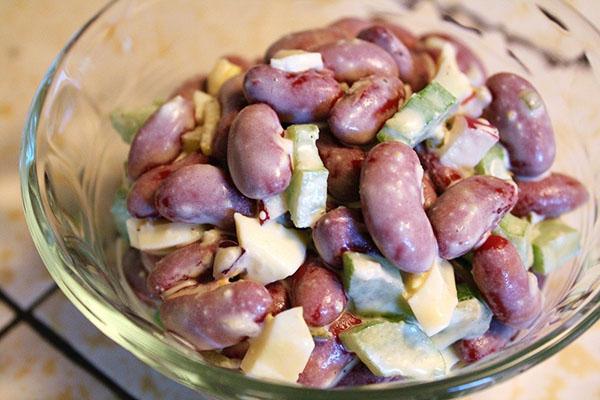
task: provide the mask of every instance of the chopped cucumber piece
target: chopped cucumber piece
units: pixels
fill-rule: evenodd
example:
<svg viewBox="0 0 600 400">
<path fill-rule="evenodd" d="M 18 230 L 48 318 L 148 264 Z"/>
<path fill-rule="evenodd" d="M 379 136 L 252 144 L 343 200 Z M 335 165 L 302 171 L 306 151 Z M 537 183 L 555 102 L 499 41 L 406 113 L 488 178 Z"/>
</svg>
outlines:
<svg viewBox="0 0 600 400">
<path fill-rule="evenodd" d="M 414 316 L 404 297 L 405 290 L 400 271 L 382 258 L 354 252 L 345 252 L 343 256 L 344 274 L 344 284 L 346 292 L 352 303 L 357 314 L 365 317 L 380 316 L 395 319 L 414 319 Z"/>
<path fill-rule="evenodd" d="M 172 247 L 185 245 L 199 240 L 203 235 L 204 229 L 201 225 L 144 219 L 129 218 L 126 222 L 127 230 L 131 246 L 137 249 L 145 251 L 154 251 L 168 249 Z"/>
<path fill-rule="evenodd" d="M 386 377 L 400 375 L 409 378 L 426 378 L 443 376 L 446 369 L 444 359 L 429 337 L 415 325 L 404 322 L 375 321 L 355 327 L 340 334 L 340 339 L 347 349 L 357 354 L 358 358 L 366 365 L 373 374 Z"/>
<path fill-rule="evenodd" d="M 508 157 L 508 153 L 502 144 L 496 143 L 486 154 L 480 162 L 475 167 L 475 173 L 478 175 L 490 175 L 501 179 L 508 180 L 512 179 L 508 169 L 509 162 Z"/>
<path fill-rule="evenodd" d="M 160 104 L 156 101 L 154 104 L 143 107 L 136 110 L 129 110 L 117 109 L 110 113 L 110 117 L 111 123 L 113 127 L 119 134 L 124 142 L 130 144 L 137 133 L 151 115 L 159 108 Z"/>
<path fill-rule="evenodd" d="M 212 155 L 212 147 L 221 114 L 220 104 L 216 98 L 201 91 L 195 91 L 193 96 L 195 107 L 195 118 L 198 125 L 194 130 L 184 133 L 181 138 L 184 151 L 189 153 L 200 149 L 202 153 L 208 156 Z"/>
<path fill-rule="evenodd" d="M 217 95 L 222 85 L 229 79 L 241 73 L 242 73 L 242 68 L 239 66 L 231 62 L 225 58 L 220 58 L 217 62 L 213 68 L 209 73 L 207 77 L 207 88 L 208 94 L 215 96 Z"/>
<path fill-rule="evenodd" d="M 479 337 L 488 330 L 492 317 L 492 313 L 488 307 L 475 297 L 458 302 L 449 325 L 445 329 L 431 337 L 434 344 L 438 350 L 442 350 L 461 339 Z"/>
<path fill-rule="evenodd" d="M 128 191 L 124 188 L 119 188 L 116 192 L 111 208 L 111 212 L 114 220 L 117 231 L 122 238 L 129 241 L 127 226 L 127 220 L 131 218 L 127 208 L 127 203 Z"/>
<path fill-rule="evenodd" d="M 462 283 L 457 285 L 457 298 L 460 305 L 460 302 L 474 298 L 479 298 L 479 296 L 474 289 L 470 286 L 464 283 Z"/>
<path fill-rule="evenodd" d="M 442 40 L 438 48 L 440 48 L 441 53 L 438 59 L 438 71 L 432 81 L 437 82 L 445 88 L 460 102 L 467 98 L 471 94 L 473 90 L 469 79 L 466 75 L 462 73 L 457 63 L 456 49 L 453 45 Z M 429 42 L 437 39 L 432 38 Z"/>
<path fill-rule="evenodd" d="M 397 113 L 391 118 L 386 121 L 384 126 L 377 135 L 378 140 L 382 142 L 387 141 L 400 141 L 412 147 L 429 137 L 438 125 L 448 118 L 455 108 L 457 103 L 457 99 L 441 85 L 436 82 L 432 82 L 419 92 L 413 94 Z"/>
<path fill-rule="evenodd" d="M 559 220 L 553 219 L 545 220 L 535 225 L 535 236 L 532 242 L 534 258 L 533 270 L 542 274 L 547 274 L 561 267 L 568 261 L 577 255 L 580 249 L 580 235 L 578 231 L 565 224 Z"/>
<path fill-rule="evenodd" d="M 315 52 L 308 52 L 301 50 L 279 50 L 270 61 L 271 67 L 288 72 L 295 73 L 306 71 L 312 69 L 322 70 L 324 66 L 321 53 Z"/>
<path fill-rule="evenodd" d="M 533 263 L 533 252 L 531 242 L 533 231 L 533 227 L 527 220 L 519 218 L 509 213 L 502 218 L 494 232 L 494 234 L 501 236 L 510 241 L 515 247 L 519 254 L 525 268 L 529 269 Z"/>
<path fill-rule="evenodd" d="M 270 220 L 275 220 L 282 216 L 288 212 L 287 197 L 285 192 L 266 198 L 262 199 L 259 204 L 259 212 L 258 217 L 261 222 L 264 222 Z"/>
<path fill-rule="evenodd" d="M 287 201 L 292 221 L 296 227 L 301 228 L 311 227 L 325 212 L 327 196 L 327 180 L 329 172 L 324 166 L 315 143 L 319 136 L 319 130 L 317 126 L 312 124 L 292 125 L 286 131 L 286 138 L 290 139 L 293 143 L 292 161 L 293 167 L 292 179 L 287 190 Z"/>
</svg>

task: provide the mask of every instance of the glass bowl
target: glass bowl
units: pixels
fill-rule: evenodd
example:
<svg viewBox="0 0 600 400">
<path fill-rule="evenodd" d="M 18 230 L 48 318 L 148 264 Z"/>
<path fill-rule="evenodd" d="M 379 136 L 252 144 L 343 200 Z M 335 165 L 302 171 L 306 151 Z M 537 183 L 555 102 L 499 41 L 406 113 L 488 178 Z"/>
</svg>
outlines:
<svg viewBox="0 0 600 400">
<path fill-rule="evenodd" d="M 600 70 L 599 31 L 565 3 L 555 0 L 531 2 L 450 1 L 422 2 L 330 0 L 280 1 L 122 0 L 108 4 L 76 33 L 50 67 L 33 100 L 24 131 L 20 162 L 22 192 L 27 221 L 36 246 L 51 274 L 67 297 L 104 333 L 158 371 L 209 396 L 226 399 L 308 399 L 347 400 L 371 397 L 379 399 L 427 399 L 453 397 L 482 389 L 533 366 L 563 348 L 590 327 L 600 317 L 600 282 L 598 213 L 600 162 L 596 157 L 600 148 L 600 103 L 598 74 Z M 318 390 L 254 380 L 235 372 L 207 364 L 200 354 L 166 336 L 147 310 L 135 298 L 124 282 L 116 260 L 116 234 L 108 208 L 120 180 L 127 149 L 110 126 L 108 115 L 116 106 L 142 106 L 167 95 L 180 81 L 199 72 L 208 71 L 219 55 L 235 53 L 254 59 L 274 40 L 286 32 L 322 25 L 341 16 L 381 14 L 419 33 L 434 29 L 457 35 L 481 56 L 490 74 L 504 69 L 524 75 L 534 83 L 546 101 L 556 131 L 558 152 L 555 168 L 576 176 L 590 189 L 591 200 L 566 220 L 582 232 L 582 251 L 575 261 L 546 279 L 544 314 L 530 331 L 520 333 L 520 339 L 501 352 L 435 381 L 410 381 L 370 387 L 329 390 Z"/>
</svg>

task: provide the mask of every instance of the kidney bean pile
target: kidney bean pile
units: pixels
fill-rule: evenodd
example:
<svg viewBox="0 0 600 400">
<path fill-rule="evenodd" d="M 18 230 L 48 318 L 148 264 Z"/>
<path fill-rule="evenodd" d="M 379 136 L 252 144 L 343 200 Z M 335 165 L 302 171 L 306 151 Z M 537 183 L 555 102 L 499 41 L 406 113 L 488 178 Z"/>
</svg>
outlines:
<svg viewBox="0 0 600 400">
<path fill-rule="evenodd" d="M 143 248 L 132 243 L 123 258 L 123 273 L 137 297 L 156 310 L 165 329 L 201 352 L 211 351 L 233 360 L 243 360 L 253 339 L 260 335 L 267 320 L 295 306 L 300 308 L 316 344 L 296 382 L 317 387 L 391 382 L 403 376 L 376 376 L 339 339 L 340 334 L 373 318 L 354 311 L 344 283 L 343 256 L 348 251 L 383 257 L 404 276 L 426 273 L 439 258 L 467 267 L 467 278 L 457 273 L 456 283 L 468 284 L 494 315 L 488 331 L 481 336 L 459 339 L 452 347 L 464 363 L 473 362 L 506 346 L 517 331 L 531 326 L 542 311 L 542 292 L 513 242 L 495 230 L 509 212 L 527 222 L 529 217 L 555 219 L 587 202 L 587 191 L 574 177 L 550 172 L 556 153 L 553 129 L 545 105 L 531 82 L 508 71 L 488 76 L 482 62 L 464 43 L 446 33 L 429 33 L 420 37 L 387 20 L 344 18 L 325 27 L 288 34 L 272 44 L 256 64 L 234 55 L 222 58 L 234 72 L 220 80 L 202 74 L 185 82 L 136 129 L 129 151 L 126 172 L 126 214 L 129 221 L 201 227 L 204 232 L 181 244 Z M 305 261 L 286 277 L 268 283 L 252 280 L 243 261 L 245 250 L 236 236 L 234 214 L 260 218 L 261 223 L 271 218 L 266 201 L 285 192 L 295 171 L 283 133 L 291 124 L 315 124 L 319 127 L 318 153 L 327 171 L 327 207 L 309 228 L 300 230 L 310 241 Z M 399 140 L 378 142 L 377 134 L 414 94 L 434 80 L 442 55 L 439 47 L 427 45 L 432 38 L 453 47 L 459 71 L 467 77 L 473 90 L 489 91 L 490 97 L 474 112 L 465 111 L 473 96 L 463 99 L 441 127 L 451 126 L 459 114 L 497 130 L 497 139 L 508 157 L 508 178 L 482 174 L 471 168 L 445 162 L 432 135 L 413 148 Z M 293 72 L 272 66 L 271 60 L 289 49 L 319 55 L 322 65 Z M 198 93 L 202 91 L 219 113 L 214 121 L 198 110 Z M 197 130 L 208 147 L 186 145 L 184 138 Z M 295 228 L 284 211 L 273 223 Z M 449 141 L 447 128 L 442 147 Z"/>
</svg>

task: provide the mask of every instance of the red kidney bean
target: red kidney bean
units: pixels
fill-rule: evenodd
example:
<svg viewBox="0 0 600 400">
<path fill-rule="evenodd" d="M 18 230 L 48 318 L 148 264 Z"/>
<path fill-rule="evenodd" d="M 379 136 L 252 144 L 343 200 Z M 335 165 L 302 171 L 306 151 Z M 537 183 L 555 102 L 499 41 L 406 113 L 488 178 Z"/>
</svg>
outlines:
<svg viewBox="0 0 600 400">
<path fill-rule="evenodd" d="M 356 37 L 361 31 L 373 25 L 373 22 L 363 19 L 356 17 L 344 17 L 335 21 L 329 25 L 329 27 L 337 30 L 343 32 L 348 39 Z"/>
<path fill-rule="evenodd" d="M 371 20 L 378 25 L 383 26 L 392 31 L 397 38 L 401 40 L 403 44 L 411 50 L 411 51 L 415 49 L 419 46 L 419 42 L 417 37 L 411 32 L 405 28 L 397 24 L 391 22 L 381 17 L 376 17 Z"/>
<path fill-rule="evenodd" d="M 499 73 L 488 78 L 486 84 L 492 95 L 492 102 L 484 111 L 484 117 L 499 129 L 500 141 L 507 149 L 511 164 L 511 170 L 519 176 L 534 177 L 542 174 L 550 168 L 555 158 L 555 143 L 552 125 L 544 103 L 536 89 L 526 80 L 512 73 Z"/>
<path fill-rule="evenodd" d="M 236 211 L 247 216 L 253 215 L 254 209 L 254 203 L 237 191 L 223 171 L 216 167 L 206 164 L 198 164 L 183 167 L 164 180 L 155 194 L 155 204 L 161 216 L 172 221 L 200 224 L 210 224 L 228 230 L 234 226 L 233 215 Z"/>
<path fill-rule="evenodd" d="M 510 341 L 513 336 L 517 333 L 517 330 L 509 326 L 503 324 L 494 318 L 491 322 L 489 330 L 480 337 L 472 339 L 466 339 L 459 341 L 456 347 L 462 360 L 469 363 L 477 361 L 504 348 Z"/>
<path fill-rule="evenodd" d="M 349 312 L 345 311 L 340 316 L 340 317 L 330 324 L 328 328 L 329 332 L 336 338 L 338 338 L 339 334 L 353 327 L 361 324 L 362 320 Z"/>
<path fill-rule="evenodd" d="M 178 96 L 163 105 L 148 119 L 135 136 L 129 151 L 127 169 L 129 179 L 135 179 L 145 172 L 157 166 L 167 164 L 174 160 L 179 155 L 181 148 L 180 137 L 184 132 L 193 128 L 195 124 L 193 103 Z"/>
<path fill-rule="evenodd" d="M 428 211 L 428 215 L 437 239 L 440 257 L 447 259 L 453 259 L 461 256 L 477 246 L 486 235 L 493 230 L 505 214 L 513 207 L 517 200 L 517 191 L 514 185 L 504 180 L 490 176 L 473 176 L 457 183 L 448 189 L 442 194 Z"/>
<path fill-rule="evenodd" d="M 209 291 L 167 299 L 160 307 L 160 317 L 167 331 L 173 332 L 189 342 L 198 350 L 206 350 L 221 349 L 238 343 L 248 337 L 254 337 L 260 333 L 260 324 L 264 320 L 272 301 L 268 291 L 260 284 L 250 281 L 238 281 Z"/>
<path fill-rule="evenodd" d="M 265 103 L 271 106 L 277 113 L 282 122 L 289 123 L 303 123 L 319 121 L 325 119 L 336 101 L 343 93 L 340 86 L 329 70 L 310 70 L 298 73 L 290 73 L 265 65 L 260 65 L 250 69 L 246 74 L 244 82 L 244 90 L 246 97 L 250 103 Z"/>
<path fill-rule="evenodd" d="M 220 353 L 229 358 L 238 359 L 240 360 L 243 359 L 249 347 L 249 340 L 245 340 L 241 342 L 225 348 Z"/>
<path fill-rule="evenodd" d="M 211 269 L 215 253 L 218 247 L 218 240 L 212 240 L 208 242 L 203 241 L 193 243 L 178 249 L 159 260 L 148 276 L 147 286 L 154 294 L 159 295 L 177 285 L 179 282 L 190 279 L 194 279 Z"/>
<path fill-rule="evenodd" d="M 243 92 L 244 74 L 239 74 L 234 77 L 226 81 L 221 87 L 217 96 L 219 102 L 221 107 L 221 117 L 218 123 L 217 129 L 213 143 L 212 157 L 225 162 L 227 158 L 227 147 L 230 128 L 236 116 L 248 103 Z"/>
<path fill-rule="evenodd" d="M 537 280 L 533 274 L 527 272 L 517 251 L 510 241 L 496 235 L 491 235 L 483 245 L 474 252 L 472 274 L 476 284 L 497 319 L 505 324 L 517 329 L 527 327 L 540 314 L 542 305 L 542 296 L 538 286 Z"/>
<path fill-rule="evenodd" d="M 387 119 L 391 118 L 397 110 L 399 102 L 404 99 L 404 90 L 402 82 L 397 78 L 389 76 L 370 76 L 355 82 L 347 93 L 337 101 L 331 110 L 328 122 L 332 133 L 341 141 L 347 144 L 356 145 L 366 144 L 372 141 Z"/>
<path fill-rule="evenodd" d="M 208 163 L 208 158 L 200 153 L 193 153 L 186 157 L 169 165 L 158 166 L 143 174 L 135 181 L 128 195 L 127 202 L 127 207 L 130 214 L 137 218 L 142 218 L 157 217 L 159 215 L 154 203 L 154 196 L 157 189 L 164 180 L 174 172 L 183 167 L 188 165 L 204 163 Z"/>
<path fill-rule="evenodd" d="M 337 275 L 323 266 L 321 262 L 317 259 L 308 259 L 296 272 L 292 277 L 292 303 L 294 307 L 299 306 L 303 307 L 303 316 L 308 325 L 313 326 L 321 326 L 329 324 L 339 317 L 344 310 L 347 302 L 342 285 Z"/>
<path fill-rule="evenodd" d="M 288 50 L 295 49 L 309 51 L 313 51 L 318 47 L 325 44 L 335 42 L 346 37 L 345 33 L 337 29 L 325 28 L 319 28 L 291 33 L 284 36 L 271 45 L 266 51 L 265 62 L 269 63 L 271 58 L 280 50 Z"/>
<path fill-rule="evenodd" d="M 386 142 L 379 144 L 369 151 L 363 167 L 360 182 L 360 194 L 366 225 L 374 241 L 385 257 L 401 270 L 407 272 L 424 272 L 430 268 L 437 254 L 437 244 L 433 232 L 422 205 L 422 178 L 423 172 L 416 154 L 410 147 L 400 142 Z"/>
<path fill-rule="evenodd" d="M 305 386 L 317 388 L 328 388 L 333 386 L 348 365 L 355 360 L 355 356 L 345 350 L 343 346 L 335 339 L 315 339 L 315 346 L 303 371 L 300 375 L 297 382 Z"/>
<path fill-rule="evenodd" d="M 171 99 L 180 96 L 189 101 L 193 101 L 193 95 L 196 90 L 205 91 L 207 77 L 203 74 L 199 74 L 191 77 L 186 80 L 179 85 L 171 94 L 168 98 Z"/>
<path fill-rule="evenodd" d="M 413 54 L 413 72 L 411 77 L 407 81 L 410 85 L 413 91 L 414 92 L 419 91 L 425 87 L 434 78 L 436 71 L 436 66 L 434 60 L 428 53 L 415 51 Z"/>
<path fill-rule="evenodd" d="M 546 178 L 536 181 L 516 181 L 519 188 L 519 198 L 516 205 L 511 212 L 515 215 L 523 218 L 533 212 L 547 218 L 555 218 L 578 207 L 588 201 L 589 195 L 585 187 L 576 179 L 566 175 L 558 173 L 552 173 Z"/>
<path fill-rule="evenodd" d="M 374 375 L 364 363 L 359 363 L 351 370 L 337 383 L 336 387 L 347 387 L 360 386 L 393 382 L 404 379 L 400 376 L 388 377 L 382 377 Z"/>
<path fill-rule="evenodd" d="M 339 207 L 324 214 L 316 223 L 313 229 L 312 234 L 313 241 L 318 252 L 322 259 L 328 264 L 337 269 L 341 269 L 342 265 L 342 256 L 344 252 L 349 251 L 368 252 L 376 249 L 370 238 L 359 211 L 349 209 L 345 207 Z"/>
<path fill-rule="evenodd" d="M 339 201 L 346 202 L 351 202 L 359 200 L 359 180 L 363 162 L 366 157 L 366 152 L 359 148 L 346 147 L 336 142 L 330 134 L 322 132 L 317 142 L 320 157 L 329 173 L 328 178 L 328 190 L 329 194 Z"/>
<path fill-rule="evenodd" d="M 419 157 L 420 161 L 431 180 L 438 194 L 442 193 L 451 186 L 463 179 L 462 174 L 457 170 L 441 163 L 438 156 L 434 152 L 430 151 L 423 145 L 418 145 L 415 149 Z"/>
<path fill-rule="evenodd" d="M 390 54 L 394 60 L 399 70 L 399 76 L 402 81 L 409 83 L 412 87 L 416 83 L 415 80 L 413 57 L 410 51 L 394 33 L 389 29 L 380 25 L 374 25 L 360 32 L 357 37 L 360 39 L 370 42 L 382 48 Z"/>
<path fill-rule="evenodd" d="M 487 75 L 486 70 L 483 63 L 467 45 L 455 37 L 446 33 L 435 32 L 425 34 L 421 37 L 421 41 L 425 41 L 430 38 L 436 38 L 441 39 L 451 44 L 456 49 L 456 58 L 459 69 L 466 75 L 468 76 L 473 86 L 482 86 L 485 82 Z M 439 50 L 428 49 L 430 54 L 436 59 L 441 55 Z"/>
<path fill-rule="evenodd" d="M 427 210 L 434 204 L 437 199 L 437 195 L 435 189 L 435 187 L 430 177 L 429 173 L 425 170 L 423 177 L 423 209 Z"/>
<path fill-rule="evenodd" d="M 250 198 L 257 199 L 262 199 L 276 195 L 284 191 L 290 183 L 292 170 L 289 155 L 283 144 L 283 129 L 275 112 L 267 104 L 254 104 L 246 107 L 239 112 L 231 127 L 228 143 L 228 165 L 233 182 L 241 193 Z"/>
<path fill-rule="evenodd" d="M 148 275 L 148 271 L 143 264 L 141 260 L 141 256 L 140 252 L 129 247 L 123 255 L 122 262 L 123 273 L 126 280 L 136 297 L 146 304 L 151 306 L 155 306 L 158 299 L 148 288 L 146 281 Z"/>
<path fill-rule="evenodd" d="M 384 50 L 380 47 L 372 43 L 358 39 L 349 39 L 323 45 L 316 50 L 321 53 L 325 67 L 333 71 L 336 81 L 351 83 L 370 75 L 377 75 L 397 77 L 399 75 L 398 68 L 393 58 Z"/>
<path fill-rule="evenodd" d="M 273 300 L 269 313 L 274 316 L 290 308 L 290 299 L 289 290 L 286 282 L 282 280 L 276 281 L 269 284 L 266 287 L 270 294 Z"/>
</svg>

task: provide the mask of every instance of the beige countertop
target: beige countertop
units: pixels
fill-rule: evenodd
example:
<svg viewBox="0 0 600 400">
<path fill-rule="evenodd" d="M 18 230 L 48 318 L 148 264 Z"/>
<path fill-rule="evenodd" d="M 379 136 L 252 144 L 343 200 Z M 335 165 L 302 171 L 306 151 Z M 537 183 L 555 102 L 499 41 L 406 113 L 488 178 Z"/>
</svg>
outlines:
<svg viewBox="0 0 600 400">
<path fill-rule="evenodd" d="M 40 80 L 52 59 L 76 28 L 104 4 L 104 0 L 3 0 L 0 4 L 0 136 L 0 273 L 0 399 L 109 399 L 117 396 L 141 399 L 181 399 L 202 398 L 189 390 L 155 372 L 104 336 L 81 315 L 56 288 L 41 262 L 29 237 L 20 205 L 17 162 L 21 131 L 29 103 Z M 467 398 L 473 400 L 510 399 L 515 400 L 600 399 L 600 323 L 562 351 L 548 360 L 508 381 Z M 594 0 L 571 1 L 600 26 L 600 3 Z"/>
</svg>

